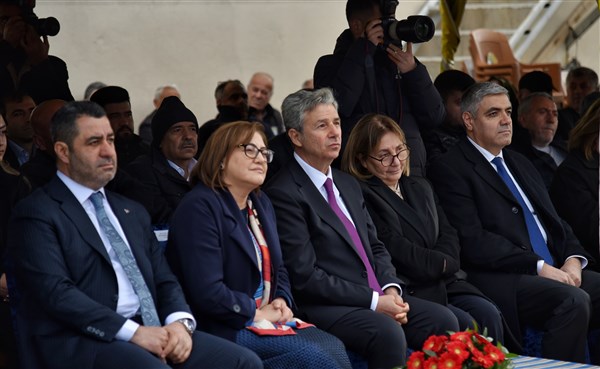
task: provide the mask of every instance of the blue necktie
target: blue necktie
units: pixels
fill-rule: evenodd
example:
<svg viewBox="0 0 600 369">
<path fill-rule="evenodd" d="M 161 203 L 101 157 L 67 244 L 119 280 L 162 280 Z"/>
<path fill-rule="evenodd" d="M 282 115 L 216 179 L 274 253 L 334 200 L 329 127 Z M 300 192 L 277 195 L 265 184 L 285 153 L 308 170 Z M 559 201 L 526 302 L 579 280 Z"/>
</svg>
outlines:
<svg viewBox="0 0 600 369">
<path fill-rule="evenodd" d="M 383 292 L 378 282 L 374 271 L 369 261 L 364 247 L 361 241 L 356 229 L 350 220 L 346 216 L 338 205 L 333 188 L 333 181 L 328 177 L 324 185 L 326 190 L 329 205 L 342 222 L 349 234 L 367 271 L 367 277 L 370 288 L 382 295 Z"/>
<path fill-rule="evenodd" d="M 89 197 L 95 209 L 97 218 L 102 229 L 109 241 L 109 242 L 134 289 L 140 301 L 140 309 L 144 326 L 161 326 L 153 299 L 134 258 L 129 248 L 116 230 L 107 215 L 103 203 L 103 196 L 101 192 L 96 192 Z"/>
<path fill-rule="evenodd" d="M 532 213 L 519 192 L 515 184 L 504 167 L 502 157 L 496 157 L 491 161 L 496 165 L 498 174 L 510 190 L 522 208 L 531 244 L 535 253 L 539 256 L 543 258 L 546 263 L 553 266 L 553 259 L 549 251 L 548 247 L 536 222 Z"/>
</svg>

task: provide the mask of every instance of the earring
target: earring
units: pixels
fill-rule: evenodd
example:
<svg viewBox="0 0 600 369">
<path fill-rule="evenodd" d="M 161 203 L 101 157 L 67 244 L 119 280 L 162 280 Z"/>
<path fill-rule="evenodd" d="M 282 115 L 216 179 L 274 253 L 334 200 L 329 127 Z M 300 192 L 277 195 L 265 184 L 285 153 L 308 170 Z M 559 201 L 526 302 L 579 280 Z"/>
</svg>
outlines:
<svg viewBox="0 0 600 369">
<path fill-rule="evenodd" d="M 220 165 L 220 169 L 223 170 L 224 168 L 225 167 L 223 162 L 221 162 Z"/>
</svg>

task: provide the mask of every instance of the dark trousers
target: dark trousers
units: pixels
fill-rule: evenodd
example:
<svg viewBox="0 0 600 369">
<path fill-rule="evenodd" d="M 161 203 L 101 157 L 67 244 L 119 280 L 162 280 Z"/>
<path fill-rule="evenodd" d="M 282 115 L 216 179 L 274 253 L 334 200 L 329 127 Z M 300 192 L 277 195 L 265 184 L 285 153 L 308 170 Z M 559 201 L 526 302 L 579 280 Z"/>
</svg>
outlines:
<svg viewBox="0 0 600 369">
<path fill-rule="evenodd" d="M 328 332 L 340 338 L 349 350 L 356 352 L 366 358 L 370 369 L 377 368 L 392 368 L 405 364 L 407 346 L 416 349 L 421 349 L 423 343 L 432 334 L 442 335 L 448 331 L 457 331 L 459 327 L 457 319 L 449 309 L 442 305 L 406 295 L 405 301 L 409 303 L 410 309 L 408 316 L 408 321 L 407 325 L 401 325 L 386 315 L 367 309 L 356 310 L 342 317 L 331 326 Z"/>
<path fill-rule="evenodd" d="M 582 284 L 580 288 L 571 286 L 552 280 L 537 276 L 522 276 L 519 283 L 515 286 L 519 318 L 522 324 L 531 326 L 544 332 L 542 343 L 542 355 L 547 358 L 579 362 L 585 362 L 585 351 L 588 329 L 599 327 L 600 319 L 600 273 L 584 270 L 582 274 Z M 600 348 L 592 348 L 592 350 L 600 350 Z"/>
<path fill-rule="evenodd" d="M 94 363 L 94 369 L 129 369 L 140 368 L 149 369 L 186 368 L 225 369 L 236 368 L 243 369 L 259 369 L 263 368 L 262 362 L 258 356 L 248 349 L 224 339 L 202 332 L 196 331 L 193 336 L 193 347 L 189 358 L 183 364 L 164 364 L 154 355 L 142 348 L 132 343 L 121 341 L 116 341 L 106 344 L 104 348 L 99 350 Z"/>
<path fill-rule="evenodd" d="M 490 301 L 483 297 L 470 294 L 457 294 L 448 296 L 449 307 L 456 316 L 459 322 L 460 330 L 470 329 L 474 329 L 474 321 L 478 326 L 481 334 L 486 330 L 488 336 L 494 338 L 496 342 L 504 343 L 504 332 L 502 316 L 498 308 Z"/>
</svg>

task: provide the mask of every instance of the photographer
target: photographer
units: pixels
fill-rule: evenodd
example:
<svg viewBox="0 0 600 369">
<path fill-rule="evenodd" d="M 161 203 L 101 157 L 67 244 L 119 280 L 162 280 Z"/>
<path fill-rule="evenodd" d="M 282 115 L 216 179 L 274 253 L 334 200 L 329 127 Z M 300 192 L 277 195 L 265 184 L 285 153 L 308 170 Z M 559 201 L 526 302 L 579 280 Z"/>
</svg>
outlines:
<svg viewBox="0 0 600 369">
<path fill-rule="evenodd" d="M 396 43 L 384 43 L 384 29 L 382 25 L 382 15 L 393 16 L 397 2 L 388 0 L 348 0 L 346 7 L 346 15 L 349 26 L 338 38 L 333 54 L 321 57 L 317 63 L 314 73 L 315 88 L 330 87 L 334 89 L 339 105 L 339 112 L 342 122 L 343 145 L 356 121 L 368 113 L 378 113 L 388 115 L 398 122 L 405 133 L 411 152 L 411 174 L 424 176 L 425 172 L 426 153 L 420 133 L 420 129 L 430 129 L 440 125 L 444 117 L 444 107 L 441 97 L 433 85 L 425 67 L 412 55 L 412 42 L 407 42 L 404 50 Z"/>
<path fill-rule="evenodd" d="M 10 94 L 17 90 L 26 92 L 38 103 L 53 98 L 67 100 L 73 100 L 68 84 L 68 76 L 66 64 L 59 58 L 48 55 L 49 48 L 48 35 L 58 33 L 58 28 L 54 33 L 50 30 L 46 29 L 49 23 L 47 19 L 39 19 L 33 14 L 32 7 L 23 4 L 24 0 L 0 0 L 0 94 Z M 54 22 L 53 27 L 60 27 L 55 19 L 49 19 Z"/>
</svg>

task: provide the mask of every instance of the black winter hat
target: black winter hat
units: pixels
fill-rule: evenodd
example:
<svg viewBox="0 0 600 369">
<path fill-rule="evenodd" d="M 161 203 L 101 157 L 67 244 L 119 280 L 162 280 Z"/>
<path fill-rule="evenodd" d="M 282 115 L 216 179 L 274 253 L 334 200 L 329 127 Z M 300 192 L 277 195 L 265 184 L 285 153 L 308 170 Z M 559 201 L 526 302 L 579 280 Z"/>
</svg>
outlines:
<svg viewBox="0 0 600 369">
<path fill-rule="evenodd" d="M 164 136 L 170 127 L 180 122 L 193 122 L 198 129 L 198 124 L 197 119 L 193 113 L 184 105 L 178 97 L 174 96 L 171 96 L 164 99 L 152 119 L 151 124 L 152 133 L 153 137 L 152 141 L 152 145 L 158 148 L 160 145 Z"/>
</svg>

